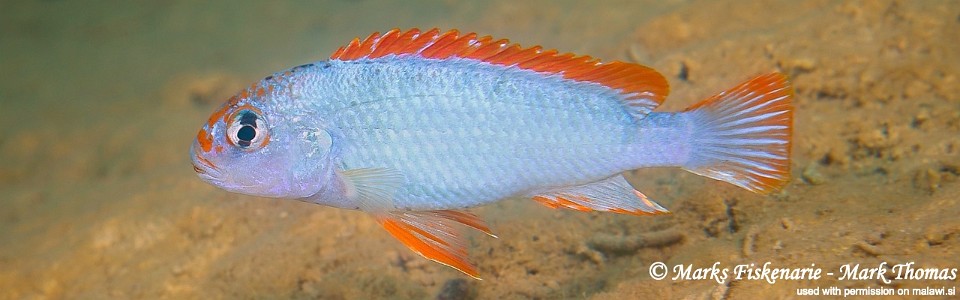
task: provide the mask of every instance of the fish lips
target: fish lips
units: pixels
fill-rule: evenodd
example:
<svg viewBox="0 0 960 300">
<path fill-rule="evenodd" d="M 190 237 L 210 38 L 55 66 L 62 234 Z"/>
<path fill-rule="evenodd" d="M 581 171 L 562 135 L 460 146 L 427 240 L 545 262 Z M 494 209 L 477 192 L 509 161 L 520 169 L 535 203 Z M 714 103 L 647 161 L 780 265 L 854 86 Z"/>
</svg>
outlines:
<svg viewBox="0 0 960 300">
<path fill-rule="evenodd" d="M 222 174 L 220 168 L 215 164 L 202 156 L 202 154 L 197 151 L 198 144 L 195 142 L 190 149 L 191 157 L 194 171 L 198 174 L 199 177 L 205 181 L 212 183 L 217 183 L 222 182 L 220 178 Z"/>
</svg>

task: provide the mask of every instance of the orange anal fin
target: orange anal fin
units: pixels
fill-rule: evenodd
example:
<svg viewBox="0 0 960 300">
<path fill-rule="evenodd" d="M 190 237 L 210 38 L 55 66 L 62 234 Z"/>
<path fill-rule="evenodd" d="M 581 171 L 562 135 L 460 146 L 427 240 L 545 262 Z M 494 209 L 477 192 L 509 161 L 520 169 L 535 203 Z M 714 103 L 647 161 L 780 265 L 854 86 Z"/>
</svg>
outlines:
<svg viewBox="0 0 960 300">
<path fill-rule="evenodd" d="M 466 248 L 467 242 L 458 227 L 465 226 L 473 228 L 495 237 L 490 231 L 487 225 L 477 216 L 469 213 L 450 210 L 436 210 L 432 211 L 419 211 L 374 213 L 373 215 L 385 230 L 402 243 L 415 252 L 426 258 L 454 268 L 476 279 L 480 279 L 476 266 L 469 261 Z"/>
<path fill-rule="evenodd" d="M 595 211 L 602 211 L 635 215 L 653 215 L 669 213 L 665 208 L 650 200 L 643 194 L 633 189 L 622 176 L 618 175 L 603 180 L 583 185 L 563 188 L 533 196 L 534 200 L 550 208 L 557 208 L 561 207 L 584 212 Z"/>
<path fill-rule="evenodd" d="M 532 199 L 545 206 L 549 208 L 555 209 L 560 207 L 559 203 L 556 202 L 555 199 L 545 196 L 541 196 L 537 195 L 539 196 L 533 196 Z"/>
</svg>

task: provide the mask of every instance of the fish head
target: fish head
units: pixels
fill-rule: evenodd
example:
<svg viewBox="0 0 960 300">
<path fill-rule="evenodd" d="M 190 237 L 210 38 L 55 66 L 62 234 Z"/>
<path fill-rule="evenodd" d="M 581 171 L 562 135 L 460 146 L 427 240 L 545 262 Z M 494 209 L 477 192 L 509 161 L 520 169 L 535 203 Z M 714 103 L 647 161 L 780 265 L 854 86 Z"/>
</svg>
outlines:
<svg viewBox="0 0 960 300">
<path fill-rule="evenodd" d="M 227 191 L 256 196 L 279 198 L 303 198 L 318 193 L 332 170 L 329 155 L 332 142 L 330 136 L 322 129 L 305 127 L 299 124 L 311 124 L 300 116 L 291 116 L 280 103 L 290 103 L 284 99 L 270 99 L 285 96 L 281 94 L 266 93 L 256 85 L 231 98 L 212 114 L 199 131 L 190 149 L 194 169 L 202 180 Z"/>
</svg>

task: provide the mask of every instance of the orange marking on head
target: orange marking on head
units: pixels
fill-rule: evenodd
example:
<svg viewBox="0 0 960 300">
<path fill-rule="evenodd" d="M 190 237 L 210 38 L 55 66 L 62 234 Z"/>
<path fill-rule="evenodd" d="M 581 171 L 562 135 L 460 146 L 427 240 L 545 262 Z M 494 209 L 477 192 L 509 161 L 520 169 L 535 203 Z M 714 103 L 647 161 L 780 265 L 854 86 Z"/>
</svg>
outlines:
<svg viewBox="0 0 960 300">
<path fill-rule="evenodd" d="M 231 120 L 235 119 L 237 113 L 244 110 L 248 110 L 252 111 L 258 115 L 262 116 L 263 115 L 262 111 L 257 108 L 257 107 L 247 104 L 244 105 L 235 107 L 232 111 L 227 120 Z"/>
<path fill-rule="evenodd" d="M 197 140 L 201 148 L 204 152 L 209 152 L 212 148 L 213 143 L 212 138 L 212 136 L 205 130 L 207 129 L 202 129 L 198 132 L 197 139 Z"/>
<path fill-rule="evenodd" d="M 259 147 L 259 148 L 263 148 L 267 146 L 270 142 L 271 141 L 269 133 L 263 140 Z M 263 131 L 266 132 L 268 131 Z"/>
<path fill-rule="evenodd" d="M 221 119 L 226 122 L 227 113 L 232 107 L 236 106 L 240 99 L 236 97 L 238 96 L 234 96 L 229 99 L 216 111 L 208 118 L 207 126 L 212 128 L 220 118 Z"/>
<path fill-rule="evenodd" d="M 372 34 L 363 40 L 355 39 L 332 54 L 330 58 L 336 60 L 354 60 L 364 58 L 376 58 L 391 54 L 416 54 L 426 58 L 441 59 L 452 57 L 475 59 L 502 66 L 514 66 L 539 72 L 558 74 L 570 80 L 594 82 L 621 91 L 622 94 L 631 95 L 628 99 L 638 99 L 640 94 L 650 94 L 646 98 L 659 104 L 664 100 L 669 91 L 669 87 L 665 79 L 658 72 L 642 65 L 620 62 L 601 63 L 588 56 L 576 56 L 572 54 L 559 54 L 554 50 L 543 50 L 538 46 L 523 48 L 517 44 L 511 44 L 505 39 L 495 40 L 486 35 L 471 43 L 477 35 L 473 33 L 460 34 L 456 29 L 441 33 L 437 28 L 422 33 L 417 29 L 411 29 L 401 34 L 398 29 L 391 30 L 382 36 L 377 33 Z"/>
<path fill-rule="evenodd" d="M 229 106 L 224 105 L 224 106 L 220 108 L 212 114 L 211 115 L 208 119 L 207 126 L 210 127 L 214 126 L 218 120 L 224 118 L 228 109 L 229 109 Z"/>
<path fill-rule="evenodd" d="M 200 161 L 203 164 L 211 168 L 216 169 L 217 169 L 216 165 L 214 164 L 213 163 L 197 153 L 195 153 L 195 156 L 199 162 Z M 221 147 L 219 146 L 218 146 L 216 147 Z"/>
</svg>

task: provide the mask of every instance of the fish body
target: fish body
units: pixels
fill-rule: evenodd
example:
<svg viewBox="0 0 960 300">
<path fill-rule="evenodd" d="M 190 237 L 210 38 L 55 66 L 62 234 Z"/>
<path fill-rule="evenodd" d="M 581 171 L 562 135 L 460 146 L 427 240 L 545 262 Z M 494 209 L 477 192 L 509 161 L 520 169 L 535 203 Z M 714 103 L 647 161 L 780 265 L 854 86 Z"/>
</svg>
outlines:
<svg viewBox="0 0 960 300">
<path fill-rule="evenodd" d="M 566 80 L 559 76 L 545 77 L 529 70 L 504 68 L 468 60 L 443 61 L 409 57 L 392 57 L 370 62 L 331 62 L 328 68 L 315 68 L 303 75 L 341 88 L 318 88 L 304 99 L 322 99 L 321 93 L 328 95 L 329 101 L 322 101 L 311 113 L 323 116 L 337 136 L 343 136 L 341 163 L 342 169 L 389 168 L 404 174 L 405 180 L 392 196 L 394 208 L 404 210 L 429 210 L 473 207 L 512 196 L 531 196 L 548 191 L 552 187 L 586 184 L 641 166 L 666 165 L 678 161 L 673 152 L 655 150 L 673 144 L 669 140 L 682 134 L 680 124 L 672 130 L 648 131 L 637 130 L 639 122 L 624 110 L 617 92 L 596 84 Z M 365 82 L 371 85 L 360 89 L 369 92 L 357 93 L 348 82 Z"/>
<path fill-rule="evenodd" d="M 370 213 L 395 237 L 416 252 L 477 278 L 479 274 L 467 258 L 463 239 L 457 228 L 464 225 L 493 235 L 480 218 L 460 210 L 516 196 L 531 198 L 547 206 L 642 215 L 666 213 L 665 209 L 631 187 L 619 173 L 643 167 L 679 167 L 758 192 L 770 192 L 784 185 L 789 174 L 790 136 L 792 122 L 791 91 L 784 77 L 776 73 L 761 76 L 703 101 L 682 112 L 652 112 L 668 95 L 667 81 L 654 70 L 640 65 L 617 62 L 603 63 L 588 57 L 520 46 L 486 36 L 414 29 L 403 32 L 396 30 L 356 40 L 334 53 L 329 60 L 303 65 L 267 77 L 226 102 L 204 125 L 191 149 L 195 169 L 203 179 L 225 190 L 259 196 L 289 198 Z"/>
</svg>

